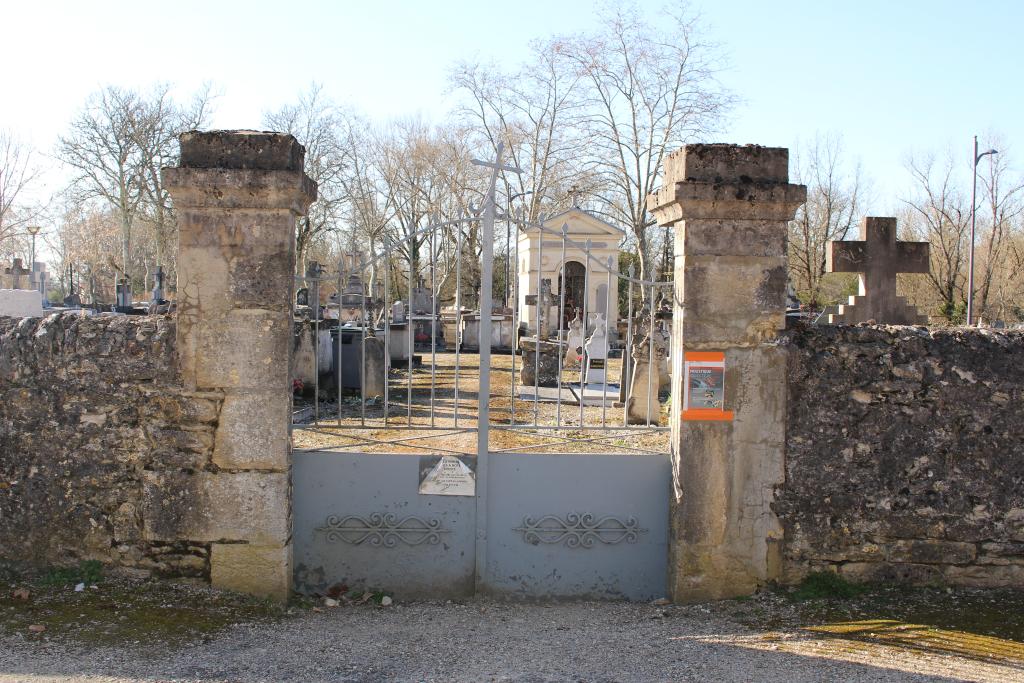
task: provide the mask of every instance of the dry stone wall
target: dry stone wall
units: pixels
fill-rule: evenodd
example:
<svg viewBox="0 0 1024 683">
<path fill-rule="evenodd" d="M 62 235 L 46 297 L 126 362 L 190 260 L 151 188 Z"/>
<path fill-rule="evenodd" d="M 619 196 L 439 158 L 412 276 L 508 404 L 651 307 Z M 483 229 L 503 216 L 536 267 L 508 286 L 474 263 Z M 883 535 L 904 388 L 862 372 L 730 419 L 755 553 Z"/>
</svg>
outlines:
<svg viewBox="0 0 1024 683">
<path fill-rule="evenodd" d="M 127 317 L 87 317 L 58 313 L 44 318 L 0 318 L 0 563 L 28 566 L 65 565 L 92 558 L 141 576 L 210 578 L 210 539 L 177 533 L 183 526 L 166 516 L 171 509 L 185 515 L 199 503 L 190 499 L 181 479 L 194 479 L 211 470 L 216 431 L 223 398 L 217 391 L 185 391 L 177 378 L 174 319 L 167 316 Z"/>
<path fill-rule="evenodd" d="M 835 569 L 852 580 L 889 580 L 981 586 L 1024 585 L 1024 332 L 865 325 L 861 326 L 819 326 L 789 333 L 786 477 L 773 506 L 784 526 L 786 576 L 791 582 L 813 569 Z"/>
</svg>

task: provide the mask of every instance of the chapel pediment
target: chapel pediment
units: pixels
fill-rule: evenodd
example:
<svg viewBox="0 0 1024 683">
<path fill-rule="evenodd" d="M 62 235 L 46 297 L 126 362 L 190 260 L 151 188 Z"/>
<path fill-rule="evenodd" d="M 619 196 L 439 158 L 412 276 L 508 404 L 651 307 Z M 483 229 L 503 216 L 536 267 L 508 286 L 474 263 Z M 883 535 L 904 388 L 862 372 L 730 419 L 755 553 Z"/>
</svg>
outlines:
<svg viewBox="0 0 1024 683">
<path fill-rule="evenodd" d="M 570 235 L 596 235 L 605 236 L 610 235 L 620 239 L 626 235 L 624 230 L 582 209 L 574 207 L 550 217 L 544 221 L 544 226 L 551 230 L 560 231 L 563 224 L 568 224 L 568 231 Z"/>
</svg>

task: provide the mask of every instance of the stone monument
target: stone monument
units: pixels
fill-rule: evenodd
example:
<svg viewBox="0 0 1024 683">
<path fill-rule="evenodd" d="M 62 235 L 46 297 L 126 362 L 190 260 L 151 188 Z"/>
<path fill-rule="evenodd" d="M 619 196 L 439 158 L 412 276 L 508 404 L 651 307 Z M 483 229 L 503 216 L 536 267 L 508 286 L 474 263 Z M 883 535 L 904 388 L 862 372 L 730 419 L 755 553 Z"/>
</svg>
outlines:
<svg viewBox="0 0 1024 683">
<path fill-rule="evenodd" d="M 916 308 L 896 292 L 896 273 L 928 273 L 930 268 L 930 246 L 928 242 L 906 242 L 897 240 L 897 219 L 892 217 L 865 217 L 860 225 L 860 241 L 830 241 L 826 267 L 828 272 L 859 273 L 859 295 L 849 297 L 849 304 L 839 305 L 837 314 L 829 314 L 829 323 L 855 324 L 873 320 L 878 323 L 910 325 L 927 325 L 927 317 L 920 314 Z"/>
<path fill-rule="evenodd" d="M 660 383 L 660 367 L 664 359 L 664 352 L 652 338 L 650 333 L 639 343 L 631 345 L 633 368 L 628 396 L 626 400 L 626 415 L 628 424 L 645 424 L 658 425 L 660 420 L 660 403 L 658 398 Z M 653 365 L 651 361 L 651 347 L 653 343 L 654 347 Z"/>
<path fill-rule="evenodd" d="M 604 384 L 607 379 L 606 369 L 608 350 L 608 341 L 607 324 L 603 314 L 598 314 L 595 323 L 595 330 L 585 345 L 586 370 L 585 379 L 585 384 Z"/>
<path fill-rule="evenodd" d="M 567 347 L 565 353 L 563 364 L 565 368 L 577 367 L 583 354 L 583 347 L 586 340 L 582 322 L 579 310 L 577 314 L 570 323 L 566 338 Z"/>
</svg>

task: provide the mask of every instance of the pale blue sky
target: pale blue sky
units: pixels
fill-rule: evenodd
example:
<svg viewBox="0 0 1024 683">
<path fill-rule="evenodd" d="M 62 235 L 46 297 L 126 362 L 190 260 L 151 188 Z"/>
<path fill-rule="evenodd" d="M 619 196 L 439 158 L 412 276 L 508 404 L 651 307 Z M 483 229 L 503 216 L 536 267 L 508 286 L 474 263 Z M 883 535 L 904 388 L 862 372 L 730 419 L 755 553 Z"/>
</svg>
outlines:
<svg viewBox="0 0 1024 683">
<path fill-rule="evenodd" d="M 3 59 L 0 126 L 17 130 L 47 152 L 87 95 L 105 84 L 143 86 L 157 80 L 171 81 L 186 92 L 209 80 L 221 90 L 214 125 L 227 128 L 258 127 L 263 110 L 278 107 L 315 80 L 334 98 L 382 119 L 418 112 L 440 119 L 447 111 L 446 70 L 453 61 L 474 55 L 513 64 L 522 58 L 530 38 L 592 29 L 595 3 L 579 0 L 522 0 L 509 3 L 456 1 L 320 2 L 51 2 L 7 2 L 0 14 L 0 53 Z M 790 146 L 819 132 L 841 134 L 850 156 L 858 156 L 877 187 L 874 214 L 890 212 L 908 185 L 902 163 L 908 151 L 953 148 L 967 163 L 971 134 L 999 131 L 1012 148 L 1024 140 L 1022 84 L 1024 3 L 990 0 L 971 2 L 940 0 L 835 2 L 803 0 L 694 1 L 706 21 L 710 37 L 723 45 L 731 63 L 721 80 L 743 99 L 718 141 Z M 640 2 L 643 7 L 658 8 L 662 2 Z"/>
</svg>

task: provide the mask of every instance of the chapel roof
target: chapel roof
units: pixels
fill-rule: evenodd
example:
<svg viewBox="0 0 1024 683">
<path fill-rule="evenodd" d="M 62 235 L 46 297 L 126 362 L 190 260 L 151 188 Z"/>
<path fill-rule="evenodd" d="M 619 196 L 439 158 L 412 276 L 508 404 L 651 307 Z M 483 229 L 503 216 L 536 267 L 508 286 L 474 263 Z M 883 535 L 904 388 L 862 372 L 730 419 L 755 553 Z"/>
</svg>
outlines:
<svg viewBox="0 0 1024 683">
<path fill-rule="evenodd" d="M 582 234 L 613 235 L 620 238 L 626 234 L 624 230 L 598 217 L 591 213 L 577 207 L 573 207 L 548 218 L 544 221 L 544 227 L 560 231 L 562 224 L 568 223 L 570 234 Z"/>
</svg>

